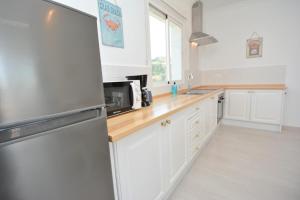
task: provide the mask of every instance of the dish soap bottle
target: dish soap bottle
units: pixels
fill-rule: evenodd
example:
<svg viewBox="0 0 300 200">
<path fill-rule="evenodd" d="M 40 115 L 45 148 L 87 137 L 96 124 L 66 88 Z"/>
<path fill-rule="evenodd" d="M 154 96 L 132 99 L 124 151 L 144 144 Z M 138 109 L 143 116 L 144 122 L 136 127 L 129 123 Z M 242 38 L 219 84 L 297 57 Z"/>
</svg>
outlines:
<svg viewBox="0 0 300 200">
<path fill-rule="evenodd" d="M 176 82 L 174 82 L 173 86 L 172 84 L 171 92 L 173 96 L 176 96 L 177 94 L 178 88 Z"/>
</svg>

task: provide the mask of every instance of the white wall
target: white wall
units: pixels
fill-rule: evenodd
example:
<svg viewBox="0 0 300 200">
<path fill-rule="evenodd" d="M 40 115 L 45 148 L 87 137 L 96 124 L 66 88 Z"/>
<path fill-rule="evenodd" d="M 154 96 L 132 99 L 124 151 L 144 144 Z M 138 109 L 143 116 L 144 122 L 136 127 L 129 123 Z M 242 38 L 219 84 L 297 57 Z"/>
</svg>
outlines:
<svg viewBox="0 0 300 200">
<path fill-rule="evenodd" d="M 101 43 L 101 36 L 99 30 L 100 50 L 101 52 L 102 66 L 104 81 L 111 81 L 124 79 L 126 75 L 139 74 L 151 74 L 151 68 L 149 65 L 149 47 L 148 49 L 149 39 L 147 36 L 148 21 L 148 15 L 147 6 L 150 0 L 111 0 L 111 2 L 116 3 L 122 8 L 123 16 L 124 37 L 125 47 L 124 49 L 120 49 L 111 47 L 103 46 Z M 192 0 L 187 0 L 183 1 L 179 0 L 152 0 L 162 4 L 166 3 L 170 5 L 174 12 L 178 12 L 185 20 L 184 57 L 185 57 L 184 64 L 185 71 L 190 68 L 190 50 L 188 41 L 191 31 L 191 12 Z M 56 0 L 56 1 L 83 11 L 98 17 L 98 9 L 97 0 Z M 152 88 L 155 94 L 170 91 L 169 85 L 168 87 Z"/>
<path fill-rule="evenodd" d="M 202 74 L 212 70 L 228 70 L 233 73 L 232 69 L 244 69 L 255 68 L 265 71 L 263 76 L 269 76 L 269 79 L 262 78 L 258 80 L 267 80 L 271 82 L 277 82 L 285 81 L 288 87 L 286 125 L 300 127 L 300 107 L 298 104 L 300 97 L 300 58 L 299 54 L 300 50 L 300 28 L 299 24 L 300 14 L 300 1 L 296 0 L 236 0 L 226 4 L 216 4 L 212 5 L 211 0 L 204 0 L 204 31 L 214 35 L 219 41 L 219 43 L 204 47 L 199 48 L 199 69 L 204 71 Z M 246 59 L 246 40 L 251 36 L 252 32 L 256 32 L 264 37 L 263 58 Z M 276 68 L 280 66 L 285 66 L 286 70 L 281 77 L 278 77 L 278 72 L 275 73 L 272 67 Z M 245 70 L 239 70 L 231 79 L 227 77 L 223 78 L 228 82 L 234 82 L 233 78 L 241 76 L 240 72 L 245 72 Z M 261 74 L 257 71 L 249 81 L 258 79 Z M 269 71 L 263 69 L 269 67 Z M 239 80 L 243 83 L 243 78 Z"/>
<path fill-rule="evenodd" d="M 148 73 L 151 71 L 148 69 L 147 56 L 147 51 L 146 44 L 147 46 L 146 27 L 146 23 L 145 19 L 146 15 L 146 0 L 117 0 L 110 2 L 116 3 L 122 8 L 123 20 L 124 42 L 124 49 L 110 47 L 102 45 L 101 38 L 101 33 L 99 27 L 99 37 L 101 58 L 103 74 L 104 81 L 119 80 L 123 78 L 127 75 L 139 73 Z M 98 7 L 97 0 L 55 0 L 58 2 L 63 4 L 85 12 L 99 18 L 98 11 Z"/>
</svg>

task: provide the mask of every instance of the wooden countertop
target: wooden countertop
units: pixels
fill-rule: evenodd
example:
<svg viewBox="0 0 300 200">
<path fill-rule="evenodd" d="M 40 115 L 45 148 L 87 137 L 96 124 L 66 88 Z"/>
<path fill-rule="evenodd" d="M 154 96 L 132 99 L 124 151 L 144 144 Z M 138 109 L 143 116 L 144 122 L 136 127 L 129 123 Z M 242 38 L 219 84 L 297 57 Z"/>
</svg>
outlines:
<svg viewBox="0 0 300 200">
<path fill-rule="evenodd" d="M 167 117 L 175 113 L 200 101 L 208 98 L 223 90 L 216 90 L 207 94 L 201 95 L 180 95 L 175 96 L 167 95 L 159 98 L 155 98 L 153 103 L 151 106 L 135 111 L 131 112 L 121 115 L 110 118 L 107 121 L 109 138 L 111 142 L 115 142 L 135 132 Z"/>
<path fill-rule="evenodd" d="M 219 88 L 226 89 L 249 89 L 266 90 L 283 90 L 287 89 L 287 86 L 284 84 L 218 84 L 214 85 L 204 85 L 196 87 L 194 88 L 199 89 L 221 89 Z"/>
<path fill-rule="evenodd" d="M 111 142 L 115 142 L 135 132 L 167 117 L 175 113 L 200 101 L 208 98 L 219 92 L 223 89 L 254 89 L 277 90 L 283 90 L 287 88 L 285 84 L 229 84 L 225 85 L 206 85 L 195 87 L 195 89 L 217 89 L 210 93 L 203 95 L 178 95 L 174 97 L 169 94 L 164 94 L 154 98 L 153 104 L 149 107 L 138 110 L 114 117 L 108 119 L 107 121 L 109 138 Z"/>
</svg>

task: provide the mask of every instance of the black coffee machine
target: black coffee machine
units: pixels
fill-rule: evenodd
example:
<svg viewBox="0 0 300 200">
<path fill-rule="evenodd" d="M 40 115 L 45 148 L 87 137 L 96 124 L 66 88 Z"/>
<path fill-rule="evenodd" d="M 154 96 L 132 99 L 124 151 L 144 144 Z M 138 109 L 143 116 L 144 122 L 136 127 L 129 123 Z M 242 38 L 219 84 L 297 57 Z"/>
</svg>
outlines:
<svg viewBox="0 0 300 200">
<path fill-rule="evenodd" d="M 142 106 L 145 107 L 150 106 L 152 102 L 152 95 L 151 90 L 150 92 L 147 88 L 147 75 L 136 75 L 134 76 L 127 76 L 125 77 L 129 80 L 138 80 L 140 81 L 140 85 L 142 94 Z"/>
</svg>

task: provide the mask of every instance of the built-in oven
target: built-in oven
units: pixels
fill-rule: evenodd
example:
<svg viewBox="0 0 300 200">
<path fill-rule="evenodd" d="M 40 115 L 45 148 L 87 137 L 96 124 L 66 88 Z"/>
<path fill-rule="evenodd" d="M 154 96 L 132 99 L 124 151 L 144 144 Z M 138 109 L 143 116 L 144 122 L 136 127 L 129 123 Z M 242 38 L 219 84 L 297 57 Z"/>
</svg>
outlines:
<svg viewBox="0 0 300 200">
<path fill-rule="evenodd" d="M 139 81 L 124 81 L 120 82 L 105 82 L 104 84 L 105 104 L 106 102 L 107 115 L 110 116 L 118 115 L 122 113 L 128 112 L 133 110 L 141 108 L 141 102 L 142 102 L 140 86 Z"/>
<path fill-rule="evenodd" d="M 223 93 L 219 95 L 218 98 L 218 111 L 217 118 L 217 122 L 220 123 L 220 121 L 221 121 L 223 117 L 224 105 L 225 98 L 224 97 L 224 93 Z"/>
</svg>

